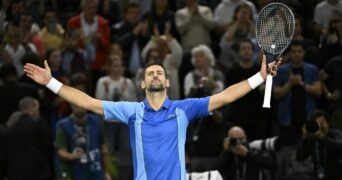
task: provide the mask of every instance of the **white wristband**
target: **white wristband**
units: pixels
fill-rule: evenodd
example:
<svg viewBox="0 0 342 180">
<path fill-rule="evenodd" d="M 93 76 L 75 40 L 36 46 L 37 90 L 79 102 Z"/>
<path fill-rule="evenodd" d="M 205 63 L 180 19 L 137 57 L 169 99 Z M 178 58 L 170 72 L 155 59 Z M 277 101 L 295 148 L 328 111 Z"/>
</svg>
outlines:
<svg viewBox="0 0 342 180">
<path fill-rule="evenodd" d="M 51 79 L 47 85 L 45 86 L 56 94 L 58 93 L 58 92 L 61 88 L 63 84 L 54 78 L 51 78 Z"/>
<path fill-rule="evenodd" d="M 257 73 L 251 77 L 249 79 L 248 77 L 248 82 L 251 88 L 254 89 L 264 82 L 264 80 L 259 72 Z"/>
</svg>

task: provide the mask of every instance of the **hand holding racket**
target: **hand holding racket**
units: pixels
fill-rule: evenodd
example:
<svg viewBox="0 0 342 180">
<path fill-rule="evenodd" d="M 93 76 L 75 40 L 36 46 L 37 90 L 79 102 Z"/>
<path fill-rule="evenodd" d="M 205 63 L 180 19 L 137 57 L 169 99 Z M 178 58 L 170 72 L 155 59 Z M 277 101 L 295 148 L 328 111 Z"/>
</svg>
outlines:
<svg viewBox="0 0 342 180">
<path fill-rule="evenodd" d="M 260 10 L 258 17 L 256 24 L 256 36 L 258 43 L 262 50 L 265 54 L 269 54 L 277 57 L 273 65 L 277 65 L 279 58 L 290 43 L 292 39 L 294 32 L 295 23 L 295 19 L 293 14 L 289 7 L 281 3 L 271 3 Z M 270 69 L 269 63 L 263 63 L 263 67 L 265 65 L 267 70 L 267 74 L 264 99 L 263 108 L 270 108 L 271 93 L 273 80 L 272 72 L 276 69 Z M 272 66 L 273 68 L 278 66 Z"/>
</svg>

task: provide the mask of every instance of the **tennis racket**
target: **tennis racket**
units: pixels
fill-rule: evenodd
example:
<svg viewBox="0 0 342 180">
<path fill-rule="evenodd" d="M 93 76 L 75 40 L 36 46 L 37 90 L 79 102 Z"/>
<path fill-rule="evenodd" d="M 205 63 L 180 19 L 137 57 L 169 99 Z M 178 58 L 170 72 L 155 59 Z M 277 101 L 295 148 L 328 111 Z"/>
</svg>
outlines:
<svg viewBox="0 0 342 180">
<path fill-rule="evenodd" d="M 290 43 L 292 39 L 294 33 L 295 23 L 295 19 L 293 13 L 290 8 L 285 5 L 281 3 L 270 3 L 261 9 L 258 15 L 258 18 L 256 22 L 256 38 L 258 43 L 264 54 L 269 54 L 273 57 L 277 56 L 275 64 L 279 58 Z M 270 71 L 269 67 L 267 62 L 267 72 L 268 74 L 266 80 L 263 108 L 270 108 L 271 93 L 272 89 L 273 77 Z"/>
</svg>

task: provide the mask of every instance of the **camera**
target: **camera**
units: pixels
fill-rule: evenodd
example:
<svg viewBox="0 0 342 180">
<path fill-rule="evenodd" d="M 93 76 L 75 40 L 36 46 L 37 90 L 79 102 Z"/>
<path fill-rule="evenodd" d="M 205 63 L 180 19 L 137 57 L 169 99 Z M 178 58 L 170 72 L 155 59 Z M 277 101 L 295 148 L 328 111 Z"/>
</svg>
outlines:
<svg viewBox="0 0 342 180">
<path fill-rule="evenodd" d="M 234 147 L 242 143 L 240 139 L 234 138 L 229 138 L 229 145 L 232 147 Z"/>
<path fill-rule="evenodd" d="M 249 147 L 254 149 L 270 151 L 274 151 L 281 148 L 280 147 L 279 138 L 276 136 L 268 138 L 259 140 L 255 140 L 249 143 Z"/>
<path fill-rule="evenodd" d="M 312 134 L 316 133 L 319 129 L 319 125 L 318 124 L 315 120 L 310 120 L 312 121 L 309 121 L 305 124 L 305 128 L 308 133 Z"/>
</svg>

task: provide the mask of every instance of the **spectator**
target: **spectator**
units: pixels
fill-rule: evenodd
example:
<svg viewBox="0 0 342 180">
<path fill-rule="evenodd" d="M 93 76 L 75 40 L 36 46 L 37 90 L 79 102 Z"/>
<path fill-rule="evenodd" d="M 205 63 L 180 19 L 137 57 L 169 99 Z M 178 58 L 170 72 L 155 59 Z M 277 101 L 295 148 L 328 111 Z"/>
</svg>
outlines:
<svg viewBox="0 0 342 180">
<path fill-rule="evenodd" d="M 233 22 L 234 18 L 234 14 L 236 7 L 242 4 L 247 4 L 250 8 L 252 13 L 251 13 L 253 21 L 256 20 L 257 14 L 257 10 L 254 4 L 251 2 L 247 0 L 221 0 L 221 3 L 215 8 L 214 15 L 215 21 L 221 30 L 222 31 L 224 31 L 226 29 L 225 27 L 232 22 Z"/>
<path fill-rule="evenodd" d="M 53 180 L 52 165 L 52 142 L 50 136 L 50 131 L 45 119 L 41 119 L 39 109 L 40 105 L 37 99 L 30 97 L 24 97 L 19 102 L 19 109 L 20 111 L 14 114 L 7 123 L 7 127 L 5 135 L 6 139 L 6 155 L 8 160 L 6 177 L 11 180 L 29 179 L 42 180 Z"/>
<path fill-rule="evenodd" d="M 313 162 L 315 177 L 319 179 L 332 180 L 340 180 L 342 177 L 341 167 L 342 167 L 341 161 L 342 157 L 342 144 L 340 140 L 342 137 L 342 132 L 338 130 L 331 127 L 330 116 L 324 111 L 320 110 L 316 110 L 313 114 L 309 121 L 303 127 L 303 135 L 297 149 L 297 156 L 298 160 L 304 160 L 310 157 Z"/>
<path fill-rule="evenodd" d="M 192 49 L 192 64 L 194 65 L 195 69 L 187 74 L 184 81 L 184 93 L 186 97 L 205 97 L 205 95 L 209 95 L 214 94 L 223 90 L 224 88 L 224 75 L 220 70 L 214 69 L 215 62 L 215 58 L 211 50 L 205 45 L 200 45 Z"/>
<path fill-rule="evenodd" d="M 71 115 L 59 121 L 57 125 L 57 131 L 55 145 L 56 143 L 57 153 L 61 160 L 60 175 L 61 179 L 86 180 L 102 179 L 109 180 L 111 179 L 108 170 L 108 165 L 109 161 L 108 156 L 108 150 L 105 141 L 103 125 L 101 123 L 101 119 L 99 116 L 89 113 L 84 109 L 75 105 L 71 105 L 72 112 Z M 77 85 L 75 88 L 80 88 L 80 90 L 84 91 L 84 86 Z"/>
<path fill-rule="evenodd" d="M 87 50 L 94 51 L 85 58 L 90 59 L 91 63 L 90 68 L 92 72 L 92 84 L 95 85 L 98 78 L 103 75 L 103 68 L 109 51 L 110 39 L 110 30 L 109 25 L 107 20 L 97 14 L 96 9 L 97 11 L 97 0 L 82 0 L 81 6 L 83 11 L 78 15 L 74 16 L 70 19 L 69 19 L 67 27 L 71 30 L 76 30 L 79 34 L 79 46 Z"/>
<path fill-rule="evenodd" d="M 63 35 L 65 31 L 63 27 L 60 23 L 58 18 L 56 10 L 47 8 L 44 12 L 43 15 L 43 26 L 40 32 L 39 31 L 39 36 L 42 38 L 44 45 L 46 49 L 54 48 L 57 49 L 61 49 L 63 45 Z"/>
<path fill-rule="evenodd" d="M 229 105 L 228 110 L 226 111 L 229 118 L 228 120 L 235 125 L 242 127 L 246 133 L 250 140 L 266 138 L 270 135 L 271 131 L 269 127 L 271 127 L 267 117 L 267 111 L 262 108 L 262 103 L 264 92 L 264 86 L 259 86 L 259 88 Z M 236 43 L 236 51 L 238 54 L 238 62 L 228 69 L 225 69 L 225 82 L 226 86 L 229 86 L 247 78 L 251 75 L 258 71 L 261 66 L 252 61 L 253 51 L 253 42 L 249 39 L 242 39 Z"/>
<path fill-rule="evenodd" d="M 335 57 L 325 65 L 323 69 L 321 70 L 320 75 L 322 81 L 323 87 L 323 92 L 327 101 L 328 106 L 328 110 L 332 113 L 331 123 L 334 128 L 342 131 L 342 100 L 341 96 L 342 90 L 342 82 L 341 84 L 342 76 L 342 55 Z"/>
<path fill-rule="evenodd" d="M 279 75 L 274 81 L 274 97 L 279 100 L 278 105 L 278 120 L 281 127 L 291 131 L 293 133 L 289 133 L 295 137 L 289 138 L 297 141 L 300 136 L 301 138 L 301 130 L 309 115 L 313 112 L 316 107 L 316 98 L 320 96 L 322 91 L 321 88 L 321 84 L 319 80 L 319 72 L 317 67 L 311 64 L 304 62 L 305 49 L 302 43 L 297 41 L 293 41 L 289 47 L 289 54 L 290 62 L 281 66 L 279 70 Z"/>
<path fill-rule="evenodd" d="M 220 161 L 219 168 L 220 172 L 225 180 L 235 179 L 254 180 L 267 180 L 267 170 L 274 168 L 274 160 L 269 152 L 261 150 L 255 149 L 249 147 L 247 137 L 243 129 L 237 126 L 233 126 L 233 127 L 229 129 L 227 138 L 224 139 L 223 144 L 224 149 L 220 157 Z"/>
<path fill-rule="evenodd" d="M 16 70 L 14 66 L 10 64 L 8 64 L 1 67 L 0 71 L 3 78 L 3 83 L 0 87 L 0 107 L 2 107 L 1 112 L 1 118 L 0 122 L 3 123 L 7 121 L 10 116 L 12 112 L 18 110 L 18 104 L 20 100 L 26 96 L 31 96 L 36 98 L 38 97 L 38 93 L 36 88 L 30 84 L 18 82 L 18 79 Z"/>
<path fill-rule="evenodd" d="M 180 36 L 182 46 L 185 51 L 191 51 L 191 49 L 200 44 L 203 44 L 209 46 L 211 45 L 210 34 L 210 30 L 214 28 L 215 23 L 214 22 L 212 11 L 208 7 L 199 5 L 197 0 L 186 0 L 186 5 L 184 8 L 180 9 L 176 12 L 175 18 L 175 22 Z"/>
<path fill-rule="evenodd" d="M 169 9 L 169 5 L 168 0 L 153 0 L 150 11 L 143 15 L 142 20 L 147 22 L 148 29 L 148 33 L 150 36 L 154 34 L 155 28 L 157 28 L 159 32 L 165 32 L 165 28 L 170 28 L 166 26 L 171 26 L 170 31 L 171 35 L 177 39 L 179 39 L 179 35 L 176 28 L 174 20 L 174 12 Z"/>
<path fill-rule="evenodd" d="M 125 5 L 124 11 L 124 19 L 120 22 L 116 24 L 112 27 L 112 41 L 117 42 L 121 47 L 124 53 L 123 56 L 124 66 L 127 72 L 124 74 L 128 74 L 128 77 L 133 77 L 138 68 L 140 68 L 142 64 L 141 57 L 140 55 L 143 47 L 145 46 L 148 41 L 149 37 L 147 33 L 147 26 L 146 22 L 139 22 L 140 10 L 139 5 L 135 2 L 130 2 Z"/>
</svg>

